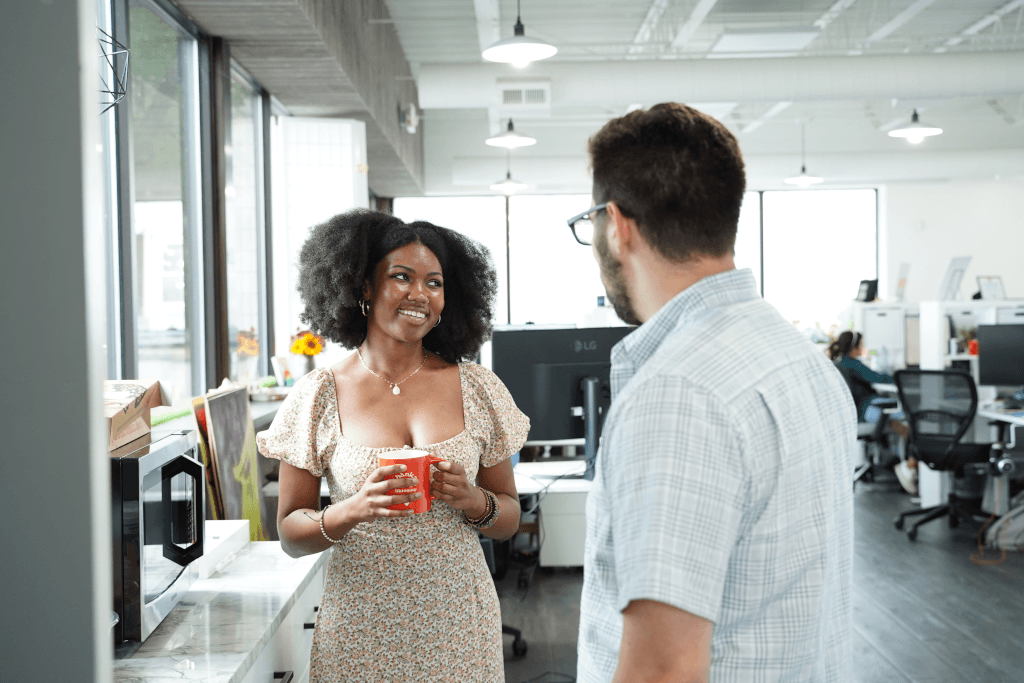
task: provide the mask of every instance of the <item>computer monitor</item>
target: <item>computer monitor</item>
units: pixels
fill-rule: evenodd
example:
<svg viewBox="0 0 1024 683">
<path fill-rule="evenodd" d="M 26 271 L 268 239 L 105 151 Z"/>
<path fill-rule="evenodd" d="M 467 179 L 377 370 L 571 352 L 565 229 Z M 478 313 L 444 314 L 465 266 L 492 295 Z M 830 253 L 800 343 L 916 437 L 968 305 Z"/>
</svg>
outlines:
<svg viewBox="0 0 1024 683">
<path fill-rule="evenodd" d="M 978 325 L 977 330 L 979 365 L 979 384 L 993 386 L 1024 386 L 1024 325 L 1012 324 L 1003 325 Z"/>
<path fill-rule="evenodd" d="M 600 431 L 611 402 L 609 378 L 612 347 L 636 328 L 619 326 L 603 328 L 539 329 L 494 330 L 491 346 L 491 365 L 493 371 L 508 389 L 517 405 L 531 420 L 529 442 L 556 442 L 584 438 L 586 463 L 585 478 L 592 480 Z"/>
</svg>

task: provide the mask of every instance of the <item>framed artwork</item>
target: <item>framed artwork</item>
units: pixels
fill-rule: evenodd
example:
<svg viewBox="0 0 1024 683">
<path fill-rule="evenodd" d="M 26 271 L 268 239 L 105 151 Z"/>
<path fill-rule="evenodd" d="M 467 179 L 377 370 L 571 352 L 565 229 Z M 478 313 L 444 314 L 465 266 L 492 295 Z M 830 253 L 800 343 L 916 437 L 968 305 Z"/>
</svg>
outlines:
<svg viewBox="0 0 1024 683">
<path fill-rule="evenodd" d="M 982 299 L 1006 299 L 1001 276 L 977 276 L 978 286 Z"/>
<path fill-rule="evenodd" d="M 212 463 L 216 470 L 216 477 L 223 506 L 224 519 L 249 519 L 250 541 L 267 541 L 264 524 L 272 521 L 264 519 L 267 514 L 262 488 L 253 421 L 251 415 L 247 390 L 243 387 L 205 396 L 207 429 Z"/>
</svg>

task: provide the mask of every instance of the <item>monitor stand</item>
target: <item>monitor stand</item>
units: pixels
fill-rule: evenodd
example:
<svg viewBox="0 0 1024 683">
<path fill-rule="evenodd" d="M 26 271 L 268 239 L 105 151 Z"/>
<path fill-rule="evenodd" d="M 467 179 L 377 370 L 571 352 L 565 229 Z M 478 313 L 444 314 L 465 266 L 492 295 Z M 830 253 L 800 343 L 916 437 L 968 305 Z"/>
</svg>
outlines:
<svg viewBox="0 0 1024 683">
<path fill-rule="evenodd" d="M 598 432 L 599 416 L 599 403 L 600 381 L 597 377 L 586 377 L 581 381 L 583 392 L 585 455 L 586 466 L 582 478 L 589 480 L 594 480 L 599 436 Z"/>
</svg>

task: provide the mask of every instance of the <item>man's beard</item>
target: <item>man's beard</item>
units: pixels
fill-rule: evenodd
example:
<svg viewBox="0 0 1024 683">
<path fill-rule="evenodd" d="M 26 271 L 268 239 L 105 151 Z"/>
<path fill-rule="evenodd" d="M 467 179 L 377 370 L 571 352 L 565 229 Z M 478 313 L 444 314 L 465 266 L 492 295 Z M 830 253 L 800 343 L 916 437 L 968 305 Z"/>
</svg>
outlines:
<svg viewBox="0 0 1024 683">
<path fill-rule="evenodd" d="M 614 258 L 607 246 L 606 238 L 602 229 L 596 229 L 594 237 L 594 245 L 598 255 L 600 268 L 607 295 L 617 316 L 624 322 L 630 325 L 641 325 L 628 293 L 622 273 L 621 263 Z"/>
</svg>

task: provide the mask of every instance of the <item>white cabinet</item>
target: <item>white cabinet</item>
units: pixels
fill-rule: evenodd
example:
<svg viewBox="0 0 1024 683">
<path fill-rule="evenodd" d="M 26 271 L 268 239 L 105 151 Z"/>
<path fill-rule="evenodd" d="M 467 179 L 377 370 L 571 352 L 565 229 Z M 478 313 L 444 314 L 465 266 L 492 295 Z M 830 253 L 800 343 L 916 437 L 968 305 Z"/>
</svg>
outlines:
<svg viewBox="0 0 1024 683">
<path fill-rule="evenodd" d="M 583 566 L 586 525 L 585 509 L 588 492 L 584 490 L 577 491 L 549 491 L 544 497 L 540 506 L 540 530 L 541 546 L 539 562 L 541 567 L 564 566 Z M 590 481 L 580 480 L 589 485 Z"/>
<path fill-rule="evenodd" d="M 293 683 L 308 683 L 313 627 L 317 614 L 317 609 L 323 596 L 326 567 L 322 567 L 313 577 L 311 581 L 297 597 L 286 617 L 275 632 L 271 640 L 260 654 L 241 683 L 281 683 L 282 679 L 274 679 L 274 672 L 293 672 Z"/>
<path fill-rule="evenodd" d="M 1024 324 L 1024 305 L 1018 305 L 1016 306 L 999 306 L 996 310 L 996 320 L 997 324 Z"/>
<path fill-rule="evenodd" d="M 912 318 L 916 329 L 917 308 L 916 304 L 872 302 L 853 302 L 841 317 L 842 327 L 849 327 L 863 334 L 864 344 L 869 361 L 887 354 L 893 369 L 900 369 L 907 366 L 907 352 L 909 348 L 913 357 L 910 361 L 916 361 L 918 353 L 916 339 L 907 340 L 908 320 Z"/>
</svg>

